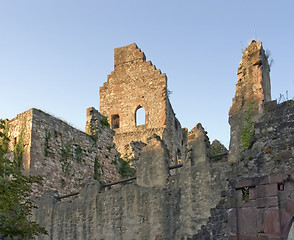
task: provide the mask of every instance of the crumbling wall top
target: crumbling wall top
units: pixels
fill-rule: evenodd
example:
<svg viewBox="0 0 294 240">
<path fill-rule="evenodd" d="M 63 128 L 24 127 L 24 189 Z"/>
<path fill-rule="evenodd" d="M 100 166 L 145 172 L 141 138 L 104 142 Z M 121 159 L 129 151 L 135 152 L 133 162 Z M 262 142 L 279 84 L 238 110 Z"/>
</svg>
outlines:
<svg viewBox="0 0 294 240">
<path fill-rule="evenodd" d="M 140 60 L 145 61 L 146 59 L 145 54 L 139 49 L 135 43 L 129 45 L 117 48 L 114 49 L 114 66 L 116 67 L 117 65 L 138 60 Z"/>
<path fill-rule="evenodd" d="M 271 92 L 269 72 L 269 67 L 266 55 L 261 42 L 257 42 L 253 40 L 249 45 L 243 52 L 242 61 L 241 59 L 240 65 L 237 72 L 238 80 L 236 86 L 236 92 L 231 109 L 229 114 L 230 116 L 238 112 L 244 110 L 253 100 L 255 108 L 259 113 L 263 112 L 262 108 L 263 102 L 271 101 Z"/>
</svg>

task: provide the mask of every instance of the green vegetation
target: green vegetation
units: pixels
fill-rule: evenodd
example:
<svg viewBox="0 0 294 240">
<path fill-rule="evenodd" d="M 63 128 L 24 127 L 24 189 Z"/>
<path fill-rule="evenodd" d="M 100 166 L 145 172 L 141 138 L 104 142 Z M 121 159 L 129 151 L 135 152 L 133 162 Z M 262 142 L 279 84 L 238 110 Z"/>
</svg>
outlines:
<svg viewBox="0 0 294 240">
<path fill-rule="evenodd" d="M 108 146 L 106 147 L 109 152 L 113 147 L 114 146 L 112 146 Z"/>
<path fill-rule="evenodd" d="M 224 145 L 219 141 L 215 139 L 210 146 L 210 156 L 215 156 L 220 154 L 227 153 L 228 151 Z M 214 160 L 212 161 L 219 161 L 223 159 L 225 157 L 217 157 L 212 159 Z"/>
<path fill-rule="evenodd" d="M 119 161 L 119 163 L 118 170 L 122 177 L 131 177 L 135 176 L 135 169 L 130 166 L 132 165 L 130 165 L 132 161 L 126 161 L 120 158 Z"/>
<path fill-rule="evenodd" d="M 70 161 L 72 157 L 71 144 L 71 142 L 68 142 L 62 146 L 61 151 L 61 156 L 60 163 L 61 161 L 62 171 L 67 175 L 68 175 L 70 171 Z"/>
<path fill-rule="evenodd" d="M 249 187 L 244 187 L 242 190 L 242 199 L 245 203 L 246 202 L 249 200 Z"/>
<path fill-rule="evenodd" d="M 23 165 L 23 161 L 24 143 L 24 132 L 22 129 L 21 131 L 16 142 L 14 143 L 14 147 L 13 151 L 14 155 L 14 159 L 15 163 L 19 169 L 22 169 Z"/>
<path fill-rule="evenodd" d="M 93 178 L 99 182 L 101 181 L 101 166 L 99 162 L 97 155 L 95 158 L 94 165 L 94 174 Z"/>
<path fill-rule="evenodd" d="M 110 127 L 110 123 L 109 125 L 107 117 L 103 116 L 100 121 L 100 123 L 103 125 L 101 126 Z"/>
<path fill-rule="evenodd" d="M 44 149 L 44 153 L 45 157 L 49 156 L 50 151 L 49 150 L 49 140 L 51 136 L 50 131 L 45 130 L 45 140 Z"/>
<path fill-rule="evenodd" d="M 0 119 L 0 156 L 1 154 L 3 155 L 7 152 L 8 148 L 9 140 L 9 135 L 8 137 L 9 129 L 8 124 L 4 122 L 4 121 Z"/>
<path fill-rule="evenodd" d="M 61 178 L 60 181 L 61 186 L 63 189 L 66 185 L 66 183 L 65 179 Z"/>
<path fill-rule="evenodd" d="M 22 239 L 30 239 L 39 234 L 47 234 L 46 230 L 35 222 L 30 220 L 32 209 L 35 206 L 30 198 L 31 190 L 31 184 L 34 183 L 40 182 L 40 178 L 36 177 L 26 177 L 21 173 L 20 162 L 19 160 L 22 159 L 23 145 L 23 133 L 20 134 L 19 141 L 21 144 L 15 146 L 15 159 L 11 161 L 5 157 L 8 149 L 8 128 L 4 121 L 0 119 L 0 213 L 0 235 L 1 239 L 13 239 L 14 237 L 18 237 Z"/>
<path fill-rule="evenodd" d="M 91 128 L 90 134 L 91 135 L 89 135 L 94 142 L 96 144 L 98 140 L 98 134 L 92 129 Z"/>
<path fill-rule="evenodd" d="M 252 142 L 252 136 L 253 136 L 255 132 L 253 127 L 255 123 L 256 122 L 252 121 L 253 111 L 253 107 L 254 101 L 253 101 L 248 105 L 248 109 L 245 112 L 244 126 L 241 132 L 241 136 L 242 146 L 244 149 L 248 149 L 251 146 Z"/>
<path fill-rule="evenodd" d="M 75 149 L 75 158 L 78 163 L 81 163 L 83 161 L 82 156 L 83 151 L 80 145 L 77 145 Z"/>
</svg>

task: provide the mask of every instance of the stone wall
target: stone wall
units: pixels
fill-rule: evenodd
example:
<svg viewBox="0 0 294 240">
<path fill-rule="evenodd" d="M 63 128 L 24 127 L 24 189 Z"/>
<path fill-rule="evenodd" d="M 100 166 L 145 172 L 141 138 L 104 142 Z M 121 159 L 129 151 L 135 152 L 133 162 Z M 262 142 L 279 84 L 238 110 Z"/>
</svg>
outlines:
<svg viewBox="0 0 294 240">
<path fill-rule="evenodd" d="M 167 146 L 158 136 L 155 135 L 147 140 L 147 145 L 142 148 L 140 158 L 137 164 L 137 178 L 136 183 L 123 185 L 118 188 L 108 190 L 100 187 L 94 182 L 85 185 L 76 199 L 59 202 L 55 196 L 50 195 L 43 196 L 38 203 L 39 209 L 35 214 L 36 221 L 49 229 L 49 236 L 43 236 L 38 239 L 156 239 L 184 239 L 192 235 L 208 221 L 210 214 L 210 209 L 216 205 L 221 198 L 220 191 L 226 186 L 226 181 L 222 181 L 224 172 L 221 165 L 210 165 L 209 160 L 192 165 L 191 159 L 193 148 L 191 148 L 187 157 L 183 162 L 184 166 L 181 171 L 171 174 L 168 167 L 169 153 Z M 206 144 L 199 144 L 203 147 L 207 148 Z M 45 212 L 47 217 L 43 217 Z"/>
<path fill-rule="evenodd" d="M 211 210 L 211 216 L 208 221 L 191 239 L 287 239 L 288 234 L 293 234 L 294 228 L 290 231 L 291 225 L 294 218 L 294 177 L 293 173 L 294 151 L 294 101 L 288 101 L 278 105 L 274 102 L 270 102 L 265 105 L 266 112 L 255 125 L 255 132 L 253 139 L 252 148 L 241 151 L 241 160 L 235 163 L 226 164 L 222 170 L 224 174 L 221 179 L 225 178 L 230 179 L 230 184 L 226 191 L 223 191 L 219 197 L 222 197 L 217 207 Z"/>
<path fill-rule="evenodd" d="M 72 127 L 63 121 L 41 111 L 36 109 L 31 109 L 9 121 L 10 135 L 10 150 L 12 150 L 14 142 L 20 134 L 21 129 L 24 133 L 24 138 L 25 150 L 23 156 L 24 169 L 28 174 L 41 176 L 44 180 L 42 186 L 36 184 L 33 189 L 35 196 L 43 193 L 48 190 L 58 190 L 60 194 L 69 194 L 77 191 L 85 180 L 93 177 L 95 158 L 98 163 L 97 170 L 100 175 L 100 182 L 111 182 L 119 179 L 119 175 L 116 166 L 113 162 L 119 155 L 113 143 L 113 131 L 106 127 L 101 127 L 100 132 L 96 139 L 85 133 Z M 12 152 L 10 156 L 12 159 Z"/>
<path fill-rule="evenodd" d="M 167 145 L 170 150 L 170 154 L 171 162 L 176 163 L 178 152 L 181 154 L 184 152 L 183 147 L 185 140 L 183 140 L 183 134 L 180 123 L 176 118 L 168 98 L 167 91 L 167 79 L 166 74 L 162 74 L 150 61 L 146 61 L 145 54 L 134 44 L 114 49 L 114 71 L 109 75 L 107 80 L 100 89 L 100 112 L 108 118 L 112 128 L 116 131 L 114 141 L 123 158 L 127 159 L 133 157 L 133 153 L 128 145 L 132 141 L 141 141 L 146 143 L 147 139 L 155 133 L 160 136 Z M 136 113 L 139 108 L 144 108 L 145 112 L 145 125 L 137 125 Z"/>
<path fill-rule="evenodd" d="M 17 115 L 17 117 L 9 121 L 8 120 L 9 130 L 9 151 L 7 155 L 7 156 L 11 161 L 14 157 L 14 149 L 16 144 L 20 141 L 23 141 L 19 138 L 23 138 L 24 150 L 22 156 L 23 154 L 23 159 L 22 163 L 25 175 L 28 175 L 30 171 L 31 159 L 30 150 L 31 152 L 31 142 L 33 114 L 33 109 L 30 109 L 30 110 L 23 113 Z"/>
<path fill-rule="evenodd" d="M 287 172 L 294 168 L 294 100 L 289 100 L 291 101 L 284 102 L 278 105 L 274 102 L 269 102 L 266 107 L 267 111 L 260 119 L 260 121 L 254 125 L 254 134 L 252 138 L 252 145 L 249 149 L 243 150 L 240 154 L 240 160 L 232 165 L 232 172 L 229 176 L 233 178 L 238 176 L 249 177 L 259 176 L 271 173 Z"/>
<path fill-rule="evenodd" d="M 270 99 L 269 67 L 261 43 L 253 41 L 245 51 L 238 72 L 238 80 L 235 97 L 230 112 L 231 137 L 229 161 L 215 162 L 210 159 L 209 140 L 203 127 L 200 123 L 188 133 L 186 129 L 182 129 L 173 111 L 167 96 L 166 77 L 149 62 L 145 62 L 145 56 L 135 44 L 115 49 L 115 70 L 108 76 L 108 80 L 100 89 L 100 105 L 102 113 L 108 117 L 112 130 L 108 128 L 104 116 L 91 107 L 87 111 L 86 135 L 63 122 L 34 108 L 10 121 L 12 132 L 12 144 L 17 141 L 23 125 L 25 151 L 24 162 L 31 174 L 40 173 L 47 177 L 44 186 L 40 191 L 58 189 L 59 193 L 51 191 L 39 198 L 37 203 L 39 207 L 34 213 L 34 219 L 48 230 L 50 236 L 39 236 L 39 239 L 152 239 L 160 240 L 184 239 L 244 239 L 287 239 L 289 232 L 294 235 L 294 231 L 291 227 L 294 217 L 294 176 L 293 172 L 294 152 L 294 101 L 288 101 L 278 105 Z M 119 155 L 112 141 L 114 130 L 116 143 L 120 152 L 126 157 L 140 158 L 136 164 L 137 172 L 136 183 L 125 183 L 110 189 L 93 180 L 82 183 L 84 179 L 93 178 L 95 158 L 100 161 L 99 173 L 104 181 L 115 181 L 117 175 L 115 163 Z M 252 121 L 256 121 L 248 148 L 241 148 L 241 133 L 248 108 L 252 101 Z M 135 112 L 140 106 L 145 108 L 145 125 L 136 126 Z M 75 191 L 83 185 L 75 199 L 59 198 L 58 195 Z M 176 165 L 181 158 L 182 168 Z M 176 170 L 170 170 L 171 166 L 177 166 Z M 57 179 L 64 182 L 64 188 Z"/>
<path fill-rule="evenodd" d="M 237 72 L 238 78 L 234 100 L 229 112 L 229 122 L 231 126 L 230 147 L 230 152 L 229 161 L 235 162 L 239 160 L 240 151 L 244 147 L 241 139 L 241 133 L 245 123 L 246 113 L 251 107 L 252 111 L 252 116 L 251 121 L 258 121 L 260 117 L 264 112 L 264 103 L 270 101 L 271 101 L 271 89 L 269 71 L 270 71 L 267 58 L 261 42 L 252 41 L 246 49 L 244 50 L 241 62 Z"/>
</svg>

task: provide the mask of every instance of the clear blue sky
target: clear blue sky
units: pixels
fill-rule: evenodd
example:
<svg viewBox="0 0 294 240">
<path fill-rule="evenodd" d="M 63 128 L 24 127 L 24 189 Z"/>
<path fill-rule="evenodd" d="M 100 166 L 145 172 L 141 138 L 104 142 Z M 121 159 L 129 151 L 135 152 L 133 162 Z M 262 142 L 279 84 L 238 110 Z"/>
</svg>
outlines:
<svg viewBox="0 0 294 240">
<path fill-rule="evenodd" d="M 172 91 L 171 102 L 177 117 L 183 126 L 190 130 L 200 121 L 208 133 L 211 141 L 216 138 L 228 146 L 229 138 L 228 111 L 235 93 L 236 75 L 237 69 L 242 56 L 241 47 L 245 48 L 254 37 L 254 28 L 257 32 L 257 39 L 262 41 L 265 49 L 270 49 L 274 61 L 271 72 L 272 92 L 273 100 L 289 90 L 289 97 L 294 97 L 294 78 L 292 72 L 294 68 L 294 17 L 293 13 L 294 1 L 258 0 L 217 0 L 211 1 L 135 0 L 41 0 L 0 0 L 0 84 L 1 93 L 0 118 L 13 118 L 18 114 L 33 107 L 41 109 L 62 119 L 83 130 L 86 119 L 86 108 L 93 106 L 99 110 L 99 88 L 113 69 L 113 54 L 114 48 L 136 42 L 151 62 L 168 75 L 168 88 Z"/>
</svg>

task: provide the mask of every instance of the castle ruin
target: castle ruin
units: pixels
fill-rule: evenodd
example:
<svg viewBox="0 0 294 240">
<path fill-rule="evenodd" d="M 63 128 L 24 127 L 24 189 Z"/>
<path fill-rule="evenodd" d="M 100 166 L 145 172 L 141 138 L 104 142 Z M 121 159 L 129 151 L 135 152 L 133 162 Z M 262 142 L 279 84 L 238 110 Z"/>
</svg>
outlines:
<svg viewBox="0 0 294 240">
<path fill-rule="evenodd" d="M 23 167 L 26 174 L 42 174 L 45 182 L 43 189 L 35 189 L 36 197 L 49 190 L 36 200 L 38 207 L 34 212 L 33 218 L 48 230 L 49 236 L 40 235 L 37 239 L 150 239 L 154 240 L 195 239 L 292 239 L 294 232 L 292 225 L 294 217 L 294 101 L 289 101 L 279 104 L 271 100 L 269 70 L 266 56 L 260 42 L 252 41 L 244 52 L 238 71 L 238 79 L 235 98 L 229 113 L 229 120 L 231 127 L 231 137 L 228 161 L 215 161 L 215 156 L 210 156 L 210 142 L 203 127 L 199 122 L 189 133 L 180 124 L 176 118 L 168 98 L 167 79 L 151 62 L 146 62 L 144 53 L 134 44 L 115 49 L 115 65 L 114 70 L 100 89 L 100 113 L 92 107 L 87 110 L 86 133 L 76 130 L 65 123 L 37 109 L 32 109 L 9 121 L 11 140 L 10 150 L 24 131 L 24 140 Z M 125 159 L 138 158 L 135 165 L 137 175 L 118 186 L 111 188 L 111 183 L 120 180 L 116 161 L 120 156 Z M 142 107 L 145 111 L 145 125 L 137 125 L 136 113 Z M 100 181 L 93 180 L 93 175 L 98 169 L 101 176 Z M 244 147 L 243 135 L 247 135 L 248 146 Z M 105 115 L 109 119 L 110 129 L 105 122 Z M 253 127 L 244 132 L 248 123 Z"/>
<path fill-rule="evenodd" d="M 170 152 L 170 164 L 177 164 L 179 159 L 183 158 L 186 145 L 187 130 L 182 128 L 180 123 L 176 117 L 171 105 L 168 97 L 167 80 L 167 76 L 154 66 L 151 61 L 147 61 L 144 53 L 138 48 L 136 44 L 132 44 L 127 46 L 114 49 L 114 71 L 108 76 L 107 80 L 100 89 L 100 112 L 109 119 L 111 126 L 115 131 L 114 141 L 123 158 L 127 159 L 133 157 L 134 159 L 134 148 L 131 142 L 141 142 L 146 143 L 147 138 L 155 134 L 161 137 L 167 146 Z M 137 113 L 141 109 L 145 114 L 145 124 L 138 125 Z"/>
</svg>

